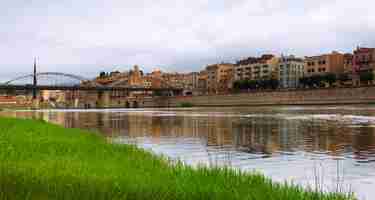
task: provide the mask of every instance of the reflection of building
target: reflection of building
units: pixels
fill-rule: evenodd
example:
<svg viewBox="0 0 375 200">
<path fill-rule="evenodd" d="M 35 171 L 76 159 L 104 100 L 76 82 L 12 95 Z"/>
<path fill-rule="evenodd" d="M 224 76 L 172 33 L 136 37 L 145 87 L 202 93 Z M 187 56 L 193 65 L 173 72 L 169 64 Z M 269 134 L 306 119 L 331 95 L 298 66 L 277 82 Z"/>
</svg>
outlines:
<svg viewBox="0 0 375 200">
<path fill-rule="evenodd" d="M 279 70 L 278 68 L 279 74 L 279 84 L 281 88 L 297 88 L 299 85 L 299 79 L 303 77 L 304 71 L 304 62 L 302 59 L 294 57 L 295 56 L 288 56 L 286 57 L 282 56 L 279 61 Z"/>
<path fill-rule="evenodd" d="M 373 127 L 362 127 L 358 130 L 358 134 L 353 135 L 353 145 L 355 157 L 358 159 L 367 159 L 371 158 L 374 159 L 375 157 L 375 128 Z"/>
</svg>

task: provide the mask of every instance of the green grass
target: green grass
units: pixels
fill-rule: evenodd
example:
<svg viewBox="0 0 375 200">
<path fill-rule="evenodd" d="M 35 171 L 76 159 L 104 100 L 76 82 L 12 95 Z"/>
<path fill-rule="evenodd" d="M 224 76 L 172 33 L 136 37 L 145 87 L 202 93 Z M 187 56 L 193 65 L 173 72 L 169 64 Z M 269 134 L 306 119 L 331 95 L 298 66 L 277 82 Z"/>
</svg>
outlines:
<svg viewBox="0 0 375 200">
<path fill-rule="evenodd" d="M 187 108 L 193 107 L 194 105 L 190 102 L 182 102 L 178 104 L 178 107 Z"/>
<path fill-rule="evenodd" d="M 208 169 L 203 167 L 196 169 L 180 164 L 173 164 L 164 158 L 155 156 L 148 152 L 139 149 L 133 146 L 110 144 L 103 137 L 98 134 L 76 129 L 67 129 L 41 121 L 26 120 L 5 118 L 0 118 L 0 199 L 143 199 L 147 200 L 156 199 L 189 199 L 193 200 L 204 199 L 226 199 L 277 200 L 286 199 L 290 200 L 299 199 L 317 200 L 321 199 L 332 200 L 350 199 L 344 195 L 305 191 L 299 187 L 283 184 L 277 184 L 259 174 L 250 174 L 228 169 Z"/>
</svg>

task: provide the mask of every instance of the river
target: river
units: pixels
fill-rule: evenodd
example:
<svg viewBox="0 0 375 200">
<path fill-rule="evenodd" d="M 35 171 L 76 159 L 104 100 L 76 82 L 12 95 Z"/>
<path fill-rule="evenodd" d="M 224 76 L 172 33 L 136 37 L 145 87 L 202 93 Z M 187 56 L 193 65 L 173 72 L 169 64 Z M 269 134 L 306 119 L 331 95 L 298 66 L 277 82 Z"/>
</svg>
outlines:
<svg viewBox="0 0 375 200">
<path fill-rule="evenodd" d="M 96 130 L 108 137 L 114 142 L 119 143 L 133 144 L 158 154 L 162 154 L 190 165 L 227 166 L 243 170 L 260 172 L 276 181 L 288 181 L 308 187 L 334 191 L 354 192 L 358 198 L 372 200 L 375 196 L 375 141 L 375 105 L 360 105 L 358 106 L 329 106 L 243 107 L 187 108 L 165 109 L 128 109 L 88 110 L 48 110 L 26 111 L 2 111 L 0 115 L 13 117 L 42 119 L 68 127 Z"/>
</svg>

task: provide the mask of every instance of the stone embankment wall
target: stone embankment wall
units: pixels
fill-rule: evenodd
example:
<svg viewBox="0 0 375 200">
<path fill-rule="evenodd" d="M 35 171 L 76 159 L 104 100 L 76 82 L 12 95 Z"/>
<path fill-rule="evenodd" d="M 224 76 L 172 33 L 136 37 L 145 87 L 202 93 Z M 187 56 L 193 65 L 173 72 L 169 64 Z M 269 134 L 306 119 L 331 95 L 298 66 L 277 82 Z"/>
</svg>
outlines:
<svg viewBox="0 0 375 200">
<path fill-rule="evenodd" d="M 184 102 L 188 102 L 196 106 L 246 106 L 269 105 L 318 105 L 341 104 L 362 104 L 375 103 L 375 85 L 370 87 L 342 88 L 313 89 L 309 90 L 279 91 L 251 92 L 237 94 L 223 95 L 194 96 L 184 97 L 170 97 L 167 106 L 172 107 L 177 106 Z M 159 106 L 166 106 L 165 104 Z"/>
</svg>

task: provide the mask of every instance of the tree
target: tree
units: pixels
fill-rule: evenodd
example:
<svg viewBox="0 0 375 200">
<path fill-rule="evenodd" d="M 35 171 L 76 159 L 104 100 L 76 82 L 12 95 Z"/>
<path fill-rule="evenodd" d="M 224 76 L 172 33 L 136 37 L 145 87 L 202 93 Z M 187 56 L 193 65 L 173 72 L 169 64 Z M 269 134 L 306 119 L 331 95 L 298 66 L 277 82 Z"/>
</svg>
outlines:
<svg viewBox="0 0 375 200">
<path fill-rule="evenodd" d="M 242 90 L 247 89 L 247 84 L 246 86 L 247 82 L 246 80 L 241 80 L 240 83 L 240 89 L 244 89 Z"/>
<path fill-rule="evenodd" d="M 304 88 L 308 87 L 308 80 L 307 79 L 309 78 L 305 77 L 301 77 L 299 80 L 300 85 Z"/>
<path fill-rule="evenodd" d="M 349 74 L 345 73 L 343 73 L 338 76 L 338 80 L 341 82 L 344 82 L 350 80 Z"/>
<path fill-rule="evenodd" d="M 335 74 L 333 73 L 329 73 L 327 74 L 323 77 L 322 78 L 328 83 L 330 87 L 337 81 L 337 78 Z"/>
<path fill-rule="evenodd" d="M 324 77 L 320 75 L 314 75 L 310 77 L 310 82 L 311 86 L 316 88 L 323 87 L 324 85 L 323 80 L 324 82 Z"/>
<path fill-rule="evenodd" d="M 360 75 L 360 81 L 363 82 L 367 82 L 367 83 L 374 80 L 374 76 L 372 72 L 371 71 L 367 71 L 365 72 L 361 72 Z"/>
<path fill-rule="evenodd" d="M 102 78 L 106 77 L 106 73 L 103 71 L 101 71 L 99 75 L 100 78 Z"/>
<path fill-rule="evenodd" d="M 254 80 L 250 80 L 249 83 L 249 89 L 252 89 L 253 90 L 257 88 L 257 82 Z"/>
<path fill-rule="evenodd" d="M 279 86 L 279 80 L 278 79 L 274 79 L 274 78 L 269 81 L 269 82 L 271 89 L 277 89 Z"/>
<path fill-rule="evenodd" d="M 240 89 L 240 87 L 241 85 L 239 80 L 235 81 L 233 84 L 233 88 L 236 89 Z"/>
</svg>

